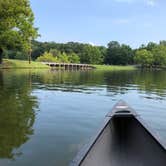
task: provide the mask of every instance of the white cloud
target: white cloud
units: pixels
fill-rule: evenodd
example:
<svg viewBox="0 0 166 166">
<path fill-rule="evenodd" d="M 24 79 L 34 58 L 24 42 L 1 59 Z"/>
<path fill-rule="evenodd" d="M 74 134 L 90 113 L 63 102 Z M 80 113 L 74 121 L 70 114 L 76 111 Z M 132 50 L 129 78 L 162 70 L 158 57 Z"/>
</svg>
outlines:
<svg viewBox="0 0 166 166">
<path fill-rule="evenodd" d="M 96 46 L 96 44 L 92 42 L 89 42 L 87 43 L 93 46 Z"/>
</svg>

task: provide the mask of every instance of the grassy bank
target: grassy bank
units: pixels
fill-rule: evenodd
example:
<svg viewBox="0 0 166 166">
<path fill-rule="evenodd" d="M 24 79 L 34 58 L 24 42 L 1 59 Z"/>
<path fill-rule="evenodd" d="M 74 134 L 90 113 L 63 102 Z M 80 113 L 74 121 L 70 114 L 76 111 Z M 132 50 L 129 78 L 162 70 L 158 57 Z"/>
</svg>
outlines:
<svg viewBox="0 0 166 166">
<path fill-rule="evenodd" d="M 109 71 L 113 70 L 111 71 L 116 70 L 134 70 L 137 68 L 134 66 L 129 65 L 127 66 L 123 66 L 109 65 L 94 65 L 92 66 L 96 68 L 96 70 L 107 70 L 105 71 L 111 70 Z"/>
<path fill-rule="evenodd" d="M 3 64 L 0 65 L 0 69 L 15 69 L 19 68 L 26 69 L 33 69 L 37 68 L 35 69 L 40 68 L 38 69 L 42 68 L 49 69 L 50 67 L 41 63 L 42 62 L 36 62 L 32 61 L 30 65 L 28 61 L 17 60 L 5 59 L 3 60 Z"/>
<path fill-rule="evenodd" d="M 41 63 L 42 62 L 38 62 L 32 61 L 30 65 L 28 61 L 18 60 L 7 59 L 3 59 L 3 64 L 0 65 L 0 69 L 28 69 L 49 69 L 50 67 Z M 113 70 L 111 71 L 118 70 L 133 70 L 137 68 L 133 66 L 123 66 L 107 65 L 91 65 L 98 70 L 107 70 L 105 71 Z"/>
</svg>

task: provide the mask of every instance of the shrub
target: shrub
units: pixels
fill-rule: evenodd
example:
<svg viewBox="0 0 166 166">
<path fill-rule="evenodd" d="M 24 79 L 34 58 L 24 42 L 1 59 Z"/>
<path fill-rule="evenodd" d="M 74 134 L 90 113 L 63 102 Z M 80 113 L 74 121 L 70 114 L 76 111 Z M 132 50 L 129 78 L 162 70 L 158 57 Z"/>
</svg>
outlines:
<svg viewBox="0 0 166 166">
<path fill-rule="evenodd" d="M 80 63 L 80 57 L 75 53 L 70 53 L 68 56 L 69 61 L 72 63 Z"/>
<path fill-rule="evenodd" d="M 154 59 L 153 54 L 149 51 L 145 50 L 147 49 L 143 49 L 141 50 L 137 50 L 134 58 L 135 62 L 142 65 L 143 66 L 152 66 L 154 61 Z"/>
<path fill-rule="evenodd" d="M 51 53 L 47 52 L 45 52 L 45 53 L 37 58 L 36 61 L 41 62 L 58 62 L 58 58 L 53 56 Z"/>
<path fill-rule="evenodd" d="M 58 56 L 59 62 L 65 63 L 69 63 L 69 59 L 66 53 L 63 53 Z"/>
</svg>

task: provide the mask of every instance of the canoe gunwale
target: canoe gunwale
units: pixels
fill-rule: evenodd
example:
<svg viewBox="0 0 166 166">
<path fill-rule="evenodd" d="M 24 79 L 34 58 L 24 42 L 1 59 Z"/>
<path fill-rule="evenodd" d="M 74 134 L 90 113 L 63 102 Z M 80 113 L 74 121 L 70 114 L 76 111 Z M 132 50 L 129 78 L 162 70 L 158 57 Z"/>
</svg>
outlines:
<svg viewBox="0 0 166 166">
<path fill-rule="evenodd" d="M 97 134 L 93 137 L 90 139 L 89 143 L 85 144 L 81 150 L 79 151 L 74 159 L 70 164 L 70 166 L 80 166 L 84 159 L 85 159 L 89 152 L 92 148 L 93 146 L 101 135 L 105 129 L 109 124 L 110 120 L 112 117 L 105 117 L 104 121 L 101 126 L 97 132 Z"/>
</svg>

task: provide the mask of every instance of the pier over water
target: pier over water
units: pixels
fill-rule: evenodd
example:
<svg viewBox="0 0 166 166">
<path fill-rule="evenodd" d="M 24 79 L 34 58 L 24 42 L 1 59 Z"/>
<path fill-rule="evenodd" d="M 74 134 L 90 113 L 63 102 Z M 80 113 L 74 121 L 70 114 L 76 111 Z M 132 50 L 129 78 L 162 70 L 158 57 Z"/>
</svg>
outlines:
<svg viewBox="0 0 166 166">
<path fill-rule="evenodd" d="M 94 69 L 94 67 L 88 64 L 83 64 L 69 63 L 61 63 L 47 62 L 43 62 L 43 64 L 47 65 L 53 68 L 57 69 L 61 70 L 59 69 L 72 70 L 89 70 Z"/>
</svg>

